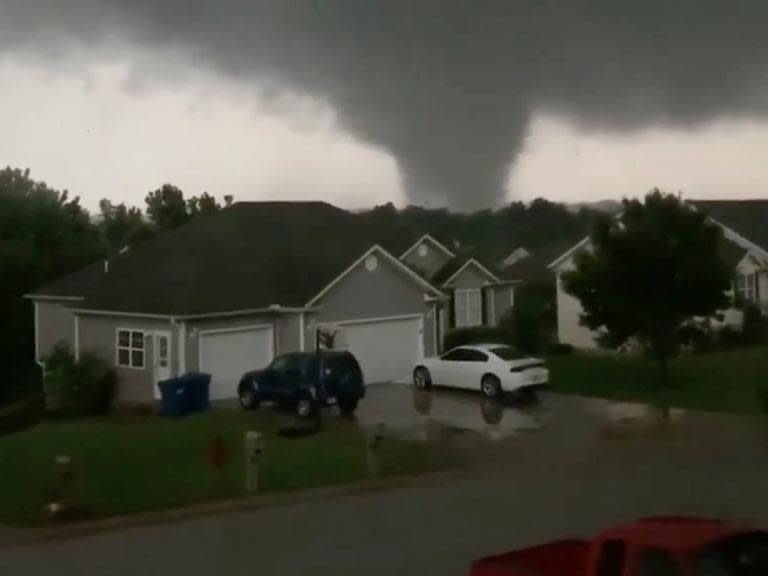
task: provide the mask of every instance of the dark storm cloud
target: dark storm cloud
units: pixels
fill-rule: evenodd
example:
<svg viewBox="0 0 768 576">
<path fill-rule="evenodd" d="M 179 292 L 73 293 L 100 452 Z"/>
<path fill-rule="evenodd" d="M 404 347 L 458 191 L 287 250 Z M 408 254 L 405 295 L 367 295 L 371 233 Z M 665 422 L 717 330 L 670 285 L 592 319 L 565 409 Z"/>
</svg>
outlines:
<svg viewBox="0 0 768 576">
<path fill-rule="evenodd" d="M 768 113 L 768 35 L 763 31 L 768 18 L 768 3 L 713 0 L 621 2 L 615 0 L 503 2 L 374 1 L 267 1 L 139 0 L 1 1 L 0 50 L 26 49 L 55 55 L 68 43 L 174 49 L 191 63 L 270 86 L 306 92 L 328 100 L 338 111 L 342 125 L 360 139 L 386 147 L 397 159 L 411 200 L 449 203 L 458 207 L 494 205 L 501 198 L 507 167 L 519 150 L 533 110 L 566 114 L 596 130 L 627 130 L 652 124 L 687 125 L 724 115 L 758 116 Z"/>
</svg>

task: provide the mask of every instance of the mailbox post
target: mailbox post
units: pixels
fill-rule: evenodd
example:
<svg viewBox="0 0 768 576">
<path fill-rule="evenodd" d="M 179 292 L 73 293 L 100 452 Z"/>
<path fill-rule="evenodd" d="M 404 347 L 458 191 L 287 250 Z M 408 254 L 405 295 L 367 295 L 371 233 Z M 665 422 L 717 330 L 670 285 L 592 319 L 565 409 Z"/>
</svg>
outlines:
<svg viewBox="0 0 768 576">
<path fill-rule="evenodd" d="M 259 488 L 258 484 L 260 463 L 263 449 L 263 439 L 261 434 L 255 431 L 249 431 L 245 432 L 244 449 L 245 479 L 246 493 L 256 493 Z"/>
</svg>

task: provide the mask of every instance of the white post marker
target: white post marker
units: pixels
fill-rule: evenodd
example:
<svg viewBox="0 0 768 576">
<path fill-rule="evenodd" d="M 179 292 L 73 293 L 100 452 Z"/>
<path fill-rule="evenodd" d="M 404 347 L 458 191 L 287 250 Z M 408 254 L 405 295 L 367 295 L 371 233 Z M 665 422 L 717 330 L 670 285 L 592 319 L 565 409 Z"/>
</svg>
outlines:
<svg viewBox="0 0 768 576">
<path fill-rule="evenodd" d="M 263 449 L 263 442 L 262 435 L 255 431 L 249 431 L 245 432 L 244 449 L 245 479 L 246 493 L 253 493 L 258 491 L 258 482 L 260 461 Z"/>
</svg>

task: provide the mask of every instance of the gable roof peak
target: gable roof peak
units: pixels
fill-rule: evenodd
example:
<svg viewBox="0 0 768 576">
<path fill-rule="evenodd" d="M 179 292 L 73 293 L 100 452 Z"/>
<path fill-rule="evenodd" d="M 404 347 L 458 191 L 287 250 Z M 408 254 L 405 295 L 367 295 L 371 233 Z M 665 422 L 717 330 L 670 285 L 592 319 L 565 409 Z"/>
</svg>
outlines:
<svg viewBox="0 0 768 576">
<path fill-rule="evenodd" d="M 415 242 L 401 254 L 400 258 L 401 260 L 408 256 L 415 249 L 424 242 L 429 242 L 444 254 L 449 257 L 455 257 L 456 255 L 448 248 L 429 234 L 424 234 Z"/>
</svg>

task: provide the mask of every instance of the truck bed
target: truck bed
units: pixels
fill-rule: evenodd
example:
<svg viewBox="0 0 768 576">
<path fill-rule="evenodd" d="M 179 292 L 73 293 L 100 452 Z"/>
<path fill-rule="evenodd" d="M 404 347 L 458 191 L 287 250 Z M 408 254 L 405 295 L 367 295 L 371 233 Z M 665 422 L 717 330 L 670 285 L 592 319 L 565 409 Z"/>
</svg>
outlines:
<svg viewBox="0 0 768 576">
<path fill-rule="evenodd" d="M 570 539 L 552 542 L 544 545 L 510 552 L 480 559 L 472 564 L 471 576 L 585 576 L 587 569 L 587 562 L 589 547 L 589 541 Z"/>
</svg>

